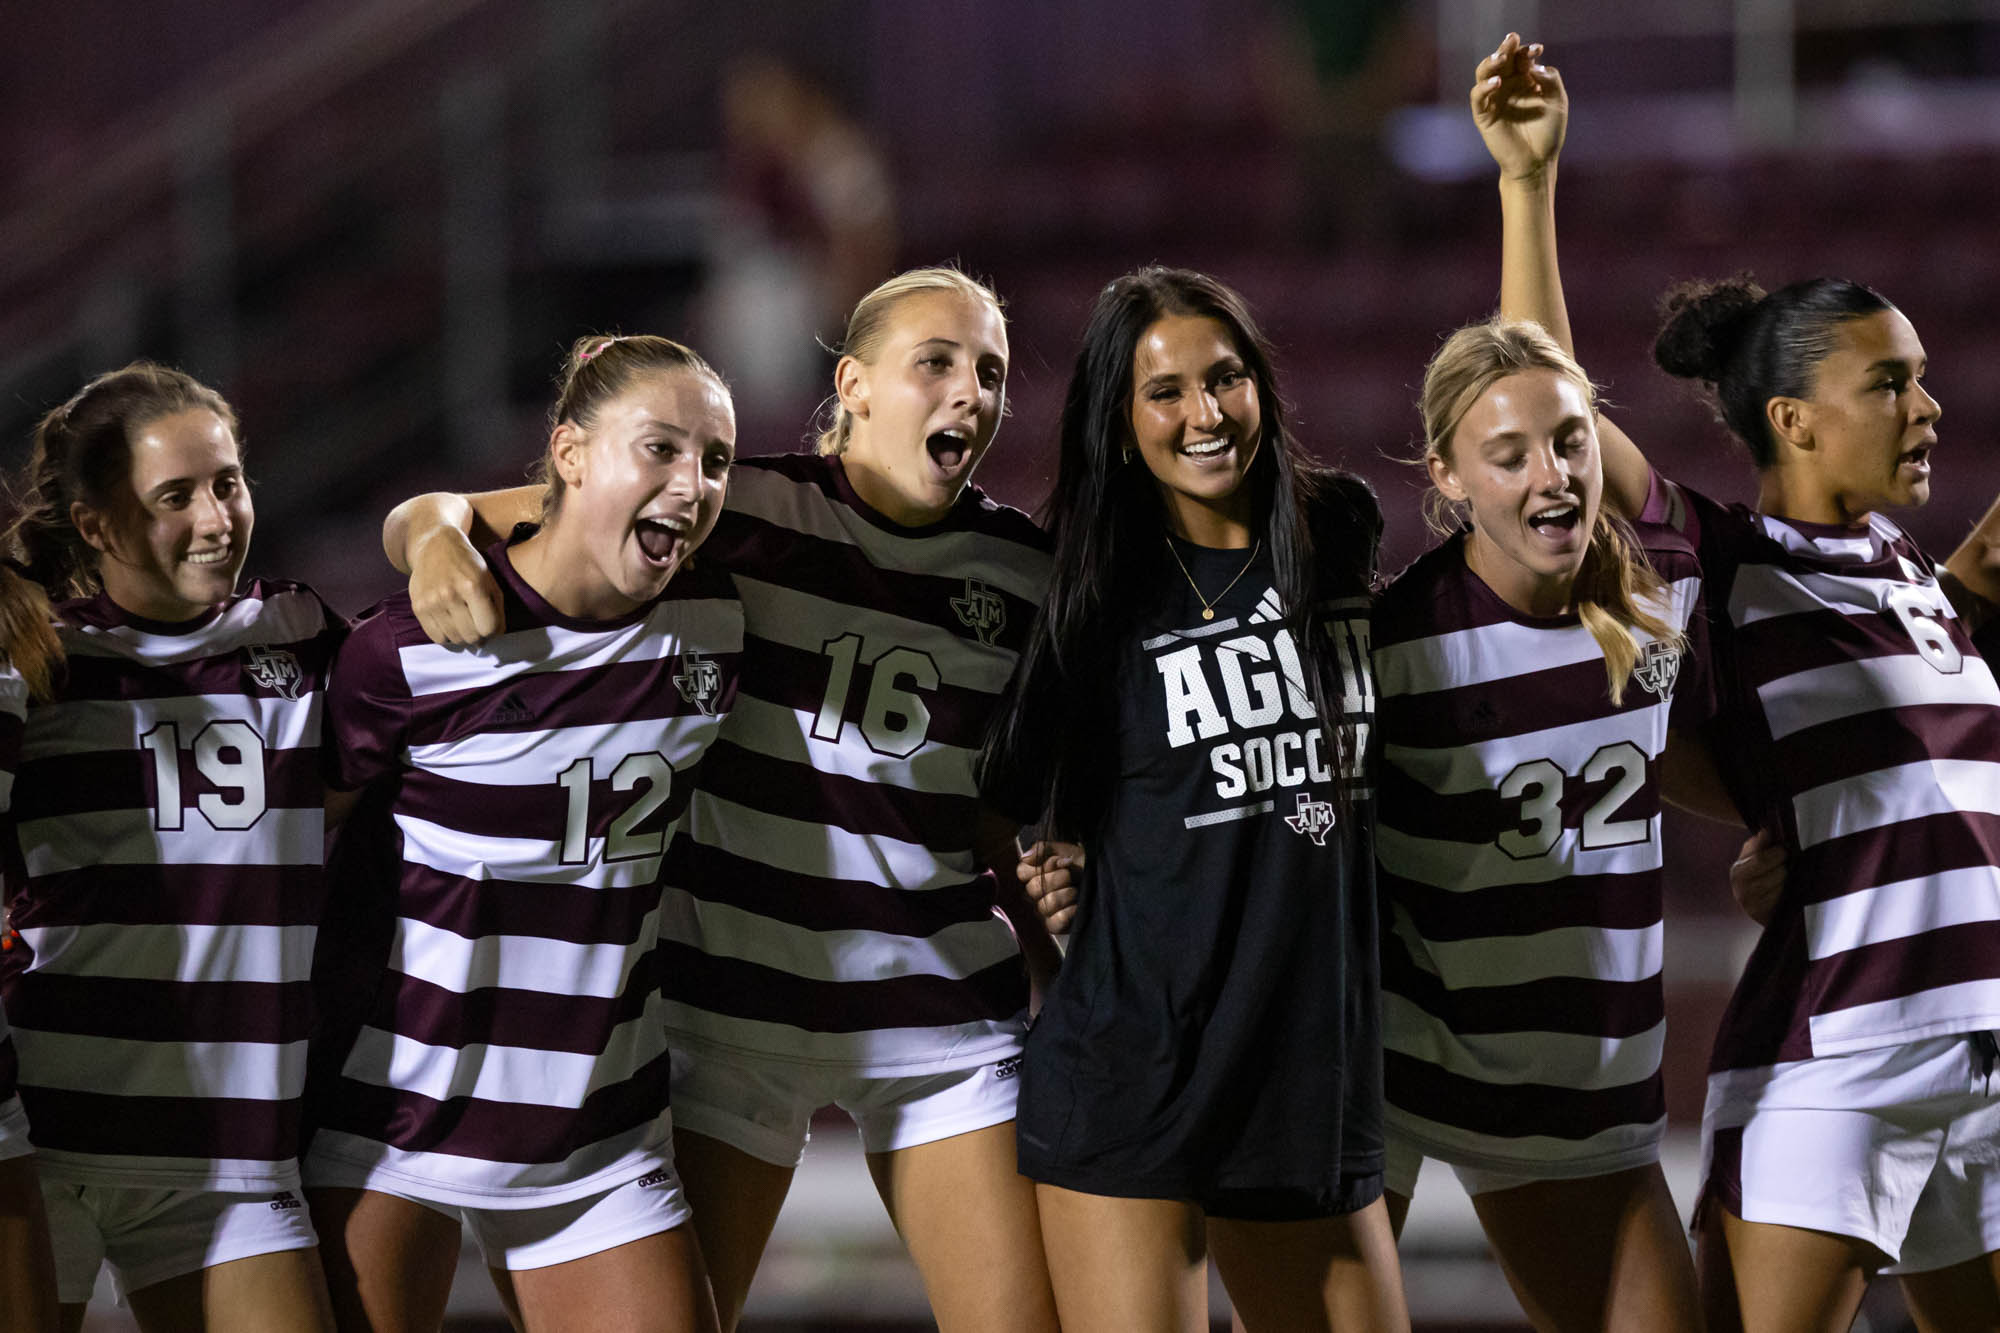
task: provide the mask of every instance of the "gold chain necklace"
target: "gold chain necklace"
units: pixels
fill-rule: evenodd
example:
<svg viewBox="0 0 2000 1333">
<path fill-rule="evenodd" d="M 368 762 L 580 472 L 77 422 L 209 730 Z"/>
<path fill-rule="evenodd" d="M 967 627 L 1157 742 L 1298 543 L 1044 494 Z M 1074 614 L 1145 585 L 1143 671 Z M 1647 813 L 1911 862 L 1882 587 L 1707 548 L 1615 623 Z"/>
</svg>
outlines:
<svg viewBox="0 0 2000 1333">
<path fill-rule="evenodd" d="M 1172 543 L 1171 536 L 1167 534 L 1166 539 L 1169 550 L 1181 572 L 1203 607 L 1202 616 L 1203 621 L 1213 621 L 1215 614 L 1214 607 L 1247 572 L 1261 548 L 1261 538 L 1252 546 L 1248 559 L 1224 588 L 1219 591 L 1213 599 L 1204 596 Z"/>
</svg>

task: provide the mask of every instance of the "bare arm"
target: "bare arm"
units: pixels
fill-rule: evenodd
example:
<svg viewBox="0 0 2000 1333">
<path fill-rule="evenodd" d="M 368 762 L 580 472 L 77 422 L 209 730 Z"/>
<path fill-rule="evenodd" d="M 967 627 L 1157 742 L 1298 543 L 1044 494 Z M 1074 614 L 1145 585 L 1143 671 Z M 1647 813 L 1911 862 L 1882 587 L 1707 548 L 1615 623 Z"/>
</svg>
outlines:
<svg viewBox="0 0 2000 1333">
<path fill-rule="evenodd" d="M 1040 999 L 1060 967 L 1061 955 L 1048 927 L 1017 876 L 1016 866 L 1020 858 L 1016 836 L 1018 826 L 996 811 L 982 805 L 975 834 L 975 853 L 983 865 L 994 872 L 997 906 L 1011 926 L 1024 955 L 1034 993 L 1034 1006 L 1038 1011 Z"/>
<path fill-rule="evenodd" d="M 1972 632 L 2000 612 L 2000 499 L 1993 505 L 1946 562 L 1945 571 L 1950 577 L 1943 580 L 1967 632 Z"/>
<path fill-rule="evenodd" d="M 539 511 L 541 488 L 528 486 L 467 496 L 438 492 L 417 496 L 398 505 L 384 521 L 383 550 L 397 571 L 411 574 L 412 606 L 423 628 L 436 643 L 471 645 L 491 636 L 501 628 L 501 597 L 479 551 L 521 522 L 534 521 Z"/>
<path fill-rule="evenodd" d="M 1494 53 L 1479 63 L 1470 97 L 1473 118 L 1498 167 L 1503 227 L 1500 315 L 1508 319 L 1530 320 L 1541 325 L 1572 356 L 1576 355 L 1558 263 L 1554 207 L 1557 167 L 1568 119 L 1568 98 L 1559 71 L 1541 62 L 1542 46 L 1524 44 L 1511 32 Z M 1642 512 L 1650 488 L 1651 468 L 1633 440 L 1602 414 L 1597 420 L 1608 501 L 1627 517 Z"/>
</svg>

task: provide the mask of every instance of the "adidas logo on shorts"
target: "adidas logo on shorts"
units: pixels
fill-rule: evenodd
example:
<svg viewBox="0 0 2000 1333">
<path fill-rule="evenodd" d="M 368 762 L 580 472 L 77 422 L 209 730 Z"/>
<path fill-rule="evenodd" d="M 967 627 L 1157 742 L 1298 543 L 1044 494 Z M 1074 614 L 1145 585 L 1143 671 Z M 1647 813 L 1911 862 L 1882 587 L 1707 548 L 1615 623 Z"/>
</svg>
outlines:
<svg viewBox="0 0 2000 1333">
<path fill-rule="evenodd" d="M 305 1206 L 291 1191 L 281 1191 L 273 1197 L 269 1205 L 270 1210 L 277 1211 L 297 1210 Z"/>
<path fill-rule="evenodd" d="M 635 1185 L 640 1188 L 649 1188 L 669 1185 L 673 1184 L 673 1172 L 669 1169 L 661 1169 L 641 1177 L 635 1181 Z"/>
<path fill-rule="evenodd" d="M 995 1066 L 994 1075 L 995 1080 L 1005 1080 L 1014 1078 L 1019 1072 L 1022 1057 L 1014 1056 L 1000 1062 Z"/>
</svg>

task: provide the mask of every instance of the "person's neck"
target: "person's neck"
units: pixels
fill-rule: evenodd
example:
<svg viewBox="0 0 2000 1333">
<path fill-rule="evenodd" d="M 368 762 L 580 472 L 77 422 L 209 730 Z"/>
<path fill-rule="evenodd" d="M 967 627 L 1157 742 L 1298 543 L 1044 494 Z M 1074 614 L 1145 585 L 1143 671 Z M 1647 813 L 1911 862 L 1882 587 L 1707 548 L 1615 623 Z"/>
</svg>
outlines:
<svg viewBox="0 0 2000 1333">
<path fill-rule="evenodd" d="M 864 457 L 856 456 L 850 452 L 839 455 L 839 462 L 855 494 L 871 509 L 900 526 L 915 528 L 925 527 L 943 520 L 957 502 L 955 494 L 951 505 L 938 509 L 920 505 L 908 499 L 887 476 Z"/>
<path fill-rule="evenodd" d="M 1467 536 L 1463 544 L 1464 559 L 1471 572 L 1507 606 L 1523 615 L 1544 619 L 1568 614 L 1573 608 L 1575 576 L 1553 579 L 1539 576 L 1490 548 L 1475 533 Z"/>
<path fill-rule="evenodd" d="M 1178 496 L 1169 499 L 1166 520 L 1169 531 L 1175 536 L 1196 546 L 1224 550 L 1249 548 L 1254 540 L 1247 506 L 1223 508 L 1199 504 Z"/>
<path fill-rule="evenodd" d="M 1859 527 L 1868 522 L 1873 509 L 1855 503 L 1851 498 L 1837 491 L 1829 491 L 1814 478 L 1795 468 L 1773 466 L 1760 472 L 1757 504 L 1758 512 L 1779 518 L 1829 526 Z"/>
<path fill-rule="evenodd" d="M 564 525 L 558 514 L 528 538 L 508 548 L 508 558 L 523 581 L 561 615 L 576 620 L 600 621 L 616 619 L 633 611 L 639 605 L 605 580 L 585 551 L 575 525 Z"/>
</svg>

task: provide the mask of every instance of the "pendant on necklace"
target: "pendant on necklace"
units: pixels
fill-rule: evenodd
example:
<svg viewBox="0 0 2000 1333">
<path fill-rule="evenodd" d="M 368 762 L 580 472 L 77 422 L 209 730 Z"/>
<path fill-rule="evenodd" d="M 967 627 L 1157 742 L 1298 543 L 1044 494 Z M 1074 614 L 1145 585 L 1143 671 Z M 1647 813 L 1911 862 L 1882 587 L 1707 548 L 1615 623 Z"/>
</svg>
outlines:
<svg viewBox="0 0 2000 1333">
<path fill-rule="evenodd" d="M 1213 621 L 1215 614 L 1213 608 L 1205 607 L 1201 613 L 1203 621 Z"/>
</svg>

